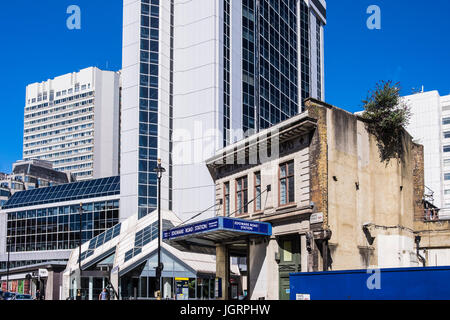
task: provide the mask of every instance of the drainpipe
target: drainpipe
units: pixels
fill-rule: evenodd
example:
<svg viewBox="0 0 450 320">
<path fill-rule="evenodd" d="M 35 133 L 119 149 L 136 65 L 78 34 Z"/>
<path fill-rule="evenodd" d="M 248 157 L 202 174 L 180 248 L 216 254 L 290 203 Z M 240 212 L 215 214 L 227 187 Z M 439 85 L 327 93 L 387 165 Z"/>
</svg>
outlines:
<svg viewBox="0 0 450 320">
<path fill-rule="evenodd" d="M 418 258 L 422 263 L 424 268 L 425 266 L 426 268 L 426 261 L 424 257 L 420 255 L 419 250 L 421 238 L 421 236 L 417 236 L 415 237 L 416 249 L 416 253 Z"/>
</svg>

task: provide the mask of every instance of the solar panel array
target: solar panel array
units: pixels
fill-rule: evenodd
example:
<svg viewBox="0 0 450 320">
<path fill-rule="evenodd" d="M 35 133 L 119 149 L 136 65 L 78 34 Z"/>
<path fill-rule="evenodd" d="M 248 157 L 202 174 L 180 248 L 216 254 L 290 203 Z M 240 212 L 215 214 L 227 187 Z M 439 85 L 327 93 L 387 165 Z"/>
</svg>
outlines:
<svg viewBox="0 0 450 320">
<path fill-rule="evenodd" d="M 121 223 L 120 223 L 111 228 L 94 238 L 90 240 L 88 250 L 86 251 L 81 254 L 81 261 L 82 261 L 94 254 L 94 250 L 113 239 L 120 235 L 121 228 Z"/>
<path fill-rule="evenodd" d="M 135 247 L 125 253 L 125 262 L 131 259 L 135 256 L 141 253 L 143 247 L 150 242 L 158 237 L 158 222 L 154 222 L 149 226 L 137 232 L 135 236 Z"/>
<path fill-rule="evenodd" d="M 102 197 L 120 194 L 120 176 L 97 179 L 65 184 L 46 188 L 41 188 L 15 193 L 3 207 L 3 209 L 7 209 L 30 206 L 52 203 Z"/>
<path fill-rule="evenodd" d="M 156 221 L 149 226 L 137 232 L 135 236 L 135 244 L 134 248 L 126 252 L 125 255 L 124 262 L 125 262 L 131 259 L 142 252 L 142 248 L 153 240 L 157 239 L 158 235 L 158 222 Z M 171 221 L 162 219 L 163 230 L 170 229 L 174 227 Z"/>
</svg>

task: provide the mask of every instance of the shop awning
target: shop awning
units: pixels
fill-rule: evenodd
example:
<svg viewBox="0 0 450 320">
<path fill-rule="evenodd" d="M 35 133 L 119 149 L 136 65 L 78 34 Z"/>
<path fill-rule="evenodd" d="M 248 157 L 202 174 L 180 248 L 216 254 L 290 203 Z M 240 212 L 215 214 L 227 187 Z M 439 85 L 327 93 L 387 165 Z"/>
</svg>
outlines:
<svg viewBox="0 0 450 320">
<path fill-rule="evenodd" d="M 249 238 L 271 236 L 272 234 L 272 227 L 270 223 L 247 220 L 225 217 L 217 217 L 210 219 L 164 231 L 163 234 L 163 240 L 179 250 L 206 253 L 210 253 L 215 250 L 216 244 L 225 244 L 245 241 Z"/>
</svg>

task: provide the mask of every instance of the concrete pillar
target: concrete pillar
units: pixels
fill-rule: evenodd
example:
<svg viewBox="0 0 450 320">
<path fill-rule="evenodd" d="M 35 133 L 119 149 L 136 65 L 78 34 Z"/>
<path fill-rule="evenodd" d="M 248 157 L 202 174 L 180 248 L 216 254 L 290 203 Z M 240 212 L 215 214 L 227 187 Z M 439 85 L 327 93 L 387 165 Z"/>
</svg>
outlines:
<svg viewBox="0 0 450 320">
<path fill-rule="evenodd" d="M 117 267 L 111 271 L 110 280 L 111 284 L 114 288 L 114 289 L 120 297 L 119 286 L 119 278 L 120 280 L 119 273 L 119 268 Z M 115 297 L 111 297 L 112 300 L 121 299 L 114 296 Z"/>
<path fill-rule="evenodd" d="M 301 264 L 301 272 L 308 272 L 308 254 L 306 240 L 306 234 L 305 236 L 304 234 L 300 236 L 300 246 Z"/>
<path fill-rule="evenodd" d="M 221 300 L 227 300 L 229 292 L 229 279 L 230 263 L 230 259 L 228 249 L 226 245 L 216 245 L 216 277 L 222 279 L 222 296 Z"/>
<path fill-rule="evenodd" d="M 42 286 L 41 289 L 41 294 L 44 294 L 45 300 L 55 300 L 53 296 L 54 282 L 54 271 L 48 271 L 48 276 L 46 281 L 41 279 L 41 283 L 44 284 L 45 284 L 45 293 L 42 289 Z"/>
<path fill-rule="evenodd" d="M 91 275 L 89 278 L 89 293 L 88 298 L 91 302 L 93 299 L 93 278 Z"/>
</svg>

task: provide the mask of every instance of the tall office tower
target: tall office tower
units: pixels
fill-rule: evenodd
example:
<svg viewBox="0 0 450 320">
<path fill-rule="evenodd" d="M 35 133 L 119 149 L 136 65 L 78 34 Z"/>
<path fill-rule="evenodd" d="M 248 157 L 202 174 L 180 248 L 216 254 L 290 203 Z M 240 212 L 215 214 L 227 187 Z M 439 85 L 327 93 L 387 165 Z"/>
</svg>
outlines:
<svg viewBox="0 0 450 320">
<path fill-rule="evenodd" d="M 37 159 L 51 161 L 55 170 L 73 174 L 77 180 L 106 177 L 118 175 L 119 165 L 119 121 L 120 111 L 119 84 L 120 76 L 118 72 L 104 71 L 94 67 L 90 67 L 75 73 L 66 74 L 47 81 L 28 85 L 26 89 L 26 101 L 24 123 L 23 160 Z"/>
<path fill-rule="evenodd" d="M 156 207 L 157 192 L 155 168 L 158 157 L 167 171 L 162 181 L 162 205 L 164 209 L 171 209 L 184 220 L 214 204 L 214 186 L 205 165 L 205 160 L 214 155 L 216 151 L 244 136 L 273 125 L 302 111 L 302 101 L 309 96 L 324 100 L 323 27 L 326 22 L 326 4 L 324 0 L 166 0 L 124 0 L 122 121 L 121 170 L 121 206 L 131 213 L 139 211 L 143 216 Z"/>
<path fill-rule="evenodd" d="M 430 193 L 433 191 L 434 205 L 441 209 L 439 215 L 439 219 L 450 219 L 450 95 L 441 97 L 438 91 L 432 91 L 413 94 L 404 98 L 411 109 L 412 116 L 407 130 L 414 138 L 419 143 L 424 145 L 424 163 L 426 192 Z"/>
</svg>

